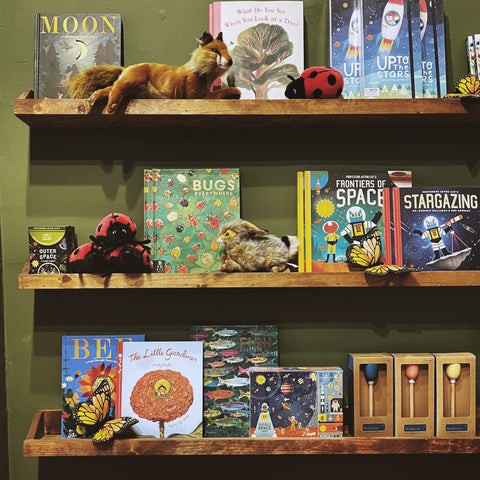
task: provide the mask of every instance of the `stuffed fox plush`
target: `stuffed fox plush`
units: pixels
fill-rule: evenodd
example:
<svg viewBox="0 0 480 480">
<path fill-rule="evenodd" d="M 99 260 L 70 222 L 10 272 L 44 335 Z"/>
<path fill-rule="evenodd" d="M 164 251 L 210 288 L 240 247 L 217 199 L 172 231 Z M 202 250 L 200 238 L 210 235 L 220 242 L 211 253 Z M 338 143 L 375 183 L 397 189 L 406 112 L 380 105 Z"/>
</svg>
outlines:
<svg viewBox="0 0 480 480">
<path fill-rule="evenodd" d="M 180 67 L 154 63 L 142 63 L 124 67 L 108 65 L 94 66 L 73 77 L 70 83 L 68 94 L 69 98 L 87 98 L 91 105 L 101 99 L 108 97 L 108 101 L 106 109 L 108 113 L 114 113 L 124 98 L 199 99 L 205 98 L 216 99 L 239 99 L 241 95 L 240 90 L 232 87 L 211 91 L 211 86 L 216 79 L 226 73 L 232 65 L 233 61 L 220 33 L 215 40 L 209 32 L 204 32 L 202 36 L 198 41 L 198 47 L 193 53 L 189 61 Z"/>
</svg>

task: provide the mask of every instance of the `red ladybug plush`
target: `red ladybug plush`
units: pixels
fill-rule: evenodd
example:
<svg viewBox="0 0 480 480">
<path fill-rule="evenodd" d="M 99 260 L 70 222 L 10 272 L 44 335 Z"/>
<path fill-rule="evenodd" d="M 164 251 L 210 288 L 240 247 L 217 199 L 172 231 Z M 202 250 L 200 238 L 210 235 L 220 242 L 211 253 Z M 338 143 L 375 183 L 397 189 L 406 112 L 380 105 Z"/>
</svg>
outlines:
<svg viewBox="0 0 480 480">
<path fill-rule="evenodd" d="M 290 99 L 332 99 L 339 98 L 342 93 L 344 85 L 343 75 L 337 69 L 326 67 L 310 67 L 302 72 L 301 76 L 296 79 L 290 76 L 288 77 L 293 81 L 286 86 L 285 96 Z"/>
<path fill-rule="evenodd" d="M 105 247 L 116 247 L 131 242 L 135 237 L 137 229 L 136 225 L 131 218 L 124 214 L 120 213 L 111 213 L 103 218 L 96 227 L 95 234 L 96 240 Z"/>
<path fill-rule="evenodd" d="M 105 273 L 108 269 L 108 262 L 105 250 L 100 246 L 94 242 L 89 243 L 85 243 L 74 250 L 70 256 L 69 260 L 71 272 L 76 273 Z"/>
<path fill-rule="evenodd" d="M 150 273 L 152 270 L 150 255 L 149 254 L 151 249 L 140 242 L 135 242 L 120 246 L 116 248 L 108 254 L 108 259 L 111 265 L 112 271 L 119 273 Z"/>
</svg>

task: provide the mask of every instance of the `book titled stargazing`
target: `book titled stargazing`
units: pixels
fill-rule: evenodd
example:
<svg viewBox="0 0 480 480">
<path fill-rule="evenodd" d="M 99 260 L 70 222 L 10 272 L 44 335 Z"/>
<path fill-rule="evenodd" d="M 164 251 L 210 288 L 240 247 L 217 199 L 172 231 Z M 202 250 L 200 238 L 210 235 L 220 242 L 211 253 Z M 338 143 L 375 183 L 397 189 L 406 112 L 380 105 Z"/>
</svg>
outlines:
<svg viewBox="0 0 480 480">
<path fill-rule="evenodd" d="M 392 198 L 394 228 L 395 264 L 429 271 L 448 270 L 480 270 L 480 211 L 479 206 L 480 188 L 456 187 L 416 187 L 408 189 L 393 189 Z"/>
</svg>

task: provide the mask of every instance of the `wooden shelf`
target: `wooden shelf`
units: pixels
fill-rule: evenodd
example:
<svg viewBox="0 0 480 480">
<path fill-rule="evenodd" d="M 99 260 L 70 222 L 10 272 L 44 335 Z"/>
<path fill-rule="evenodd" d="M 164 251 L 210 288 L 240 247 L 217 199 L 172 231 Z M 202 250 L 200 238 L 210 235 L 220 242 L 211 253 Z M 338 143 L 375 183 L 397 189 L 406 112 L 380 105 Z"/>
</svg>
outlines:
<svg viewBox="0 0 480 480">
<path fill-rule="evenodd" d="M 477 127 L 480 120 L 480 101 L 474 98 L 410 99 L 306 100 L 133 100 L 126 102 L 117 113 L 112 115 L 103 113 L 103 105 L 95 106 L 90 112 L 88 101 L 81 100 L 34 99 L 32 90 L 25 90 L 13 103 L 14 114 L 29 126 L 54 128 L 59 127 L 173 127 L 177 126 L 192 127 L 253 127 L 280 126 L 299 127 L 311 125 L 333 125 L 337 124 L 362 126 L 383 125 L 386 121 L 390 125 L 411 125 L 413 120 L 417 125 L 456 125 L 461 124 Z"/>
<path fill-rule="evenodd" d="M 255 439 L 251 438 L 220 438 L 182 439 L 176 438 L 158 439 L 150 437 L 115 439 L 112 444 L 95 447 L 89 439 L 62 439 L 60 435 L 60 410 L 42 410 L 35 413 L 32 423 L 23 447 L 24 457 L 79 456 L 156 455 L 280 455 L 381 454 L 480 454 L 480 436 L 464 438 L 381 438 L 366 438 L 346 436 L 342 438 Z"/>
<path fill-rule="evenodd" d="M 163 274 L 125 274 L 115 273 L 108 277 L 94 274 L 29 274 L 28 262 L 18 276 L 18 285 L 20 289 L 85 289 L 170 288 L 303 288 L 326 287 L 425 287 L 480 286 L 480 271 L 458 271 L 420 272 L 383 276 L 364 275 L 363 271 L 348 271 L 317 273 L 222 273 L 200 274 L 189 273 Z"/>
</svg>

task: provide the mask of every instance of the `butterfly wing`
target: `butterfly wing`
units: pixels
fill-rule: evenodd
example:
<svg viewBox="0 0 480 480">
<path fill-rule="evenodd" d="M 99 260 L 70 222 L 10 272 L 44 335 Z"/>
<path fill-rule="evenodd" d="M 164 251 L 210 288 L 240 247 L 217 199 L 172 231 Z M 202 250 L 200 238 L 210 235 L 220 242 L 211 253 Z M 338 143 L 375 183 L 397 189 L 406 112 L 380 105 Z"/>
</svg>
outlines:
<svg viewBox="0 0 480 480">
<path fill-rule="evenodd" d="M 416 269 L 402 266 L 395 265 L 391 265 L 379 264 L 365 269 L 365 273 L 368 274 L 378 276 L 384 276 L 391 273 L 395 274 L 402 273 L 406 273 L 410 272 L 417 271 Z"/>
<path fill-rule="evenodd" d="M 456 85 L 456 90 L 460 93 L 466 95 L 480 95 L 480 80 L 476 76 L 472 75 L 466 75 L 459 80 Z"/>
<path fill-rule="evenodd" d="M 104 379 L 100 384 L 87 401 L 88 402 L 79 403 L 76 408 L 74 413 L 74 417 L 77 424 L 93 427 L 101 425 L 108 417 L 110 409 L 111 399 L 110 387 L 108 380 Z"/>
<path fill-rule="evenodd" d="M 346 255 L 349 262 L 362 267 L 371 267 L 379 263 L 381 256 L 381 248 L 380 233 L 377 228 L 372 228 L 359 245 L 352 245 L 347 248 Z"/>
<path fill-rule="evenodd" d="M 139 422 L 137 419 L 130 417 L 121 417 L 108 421 L 93 435 L 92 440 L 94 444 L 98 444 L 106 442 L 113 439 L 115 435 L 121 433 L 135 424 Z"/>
</svg>

